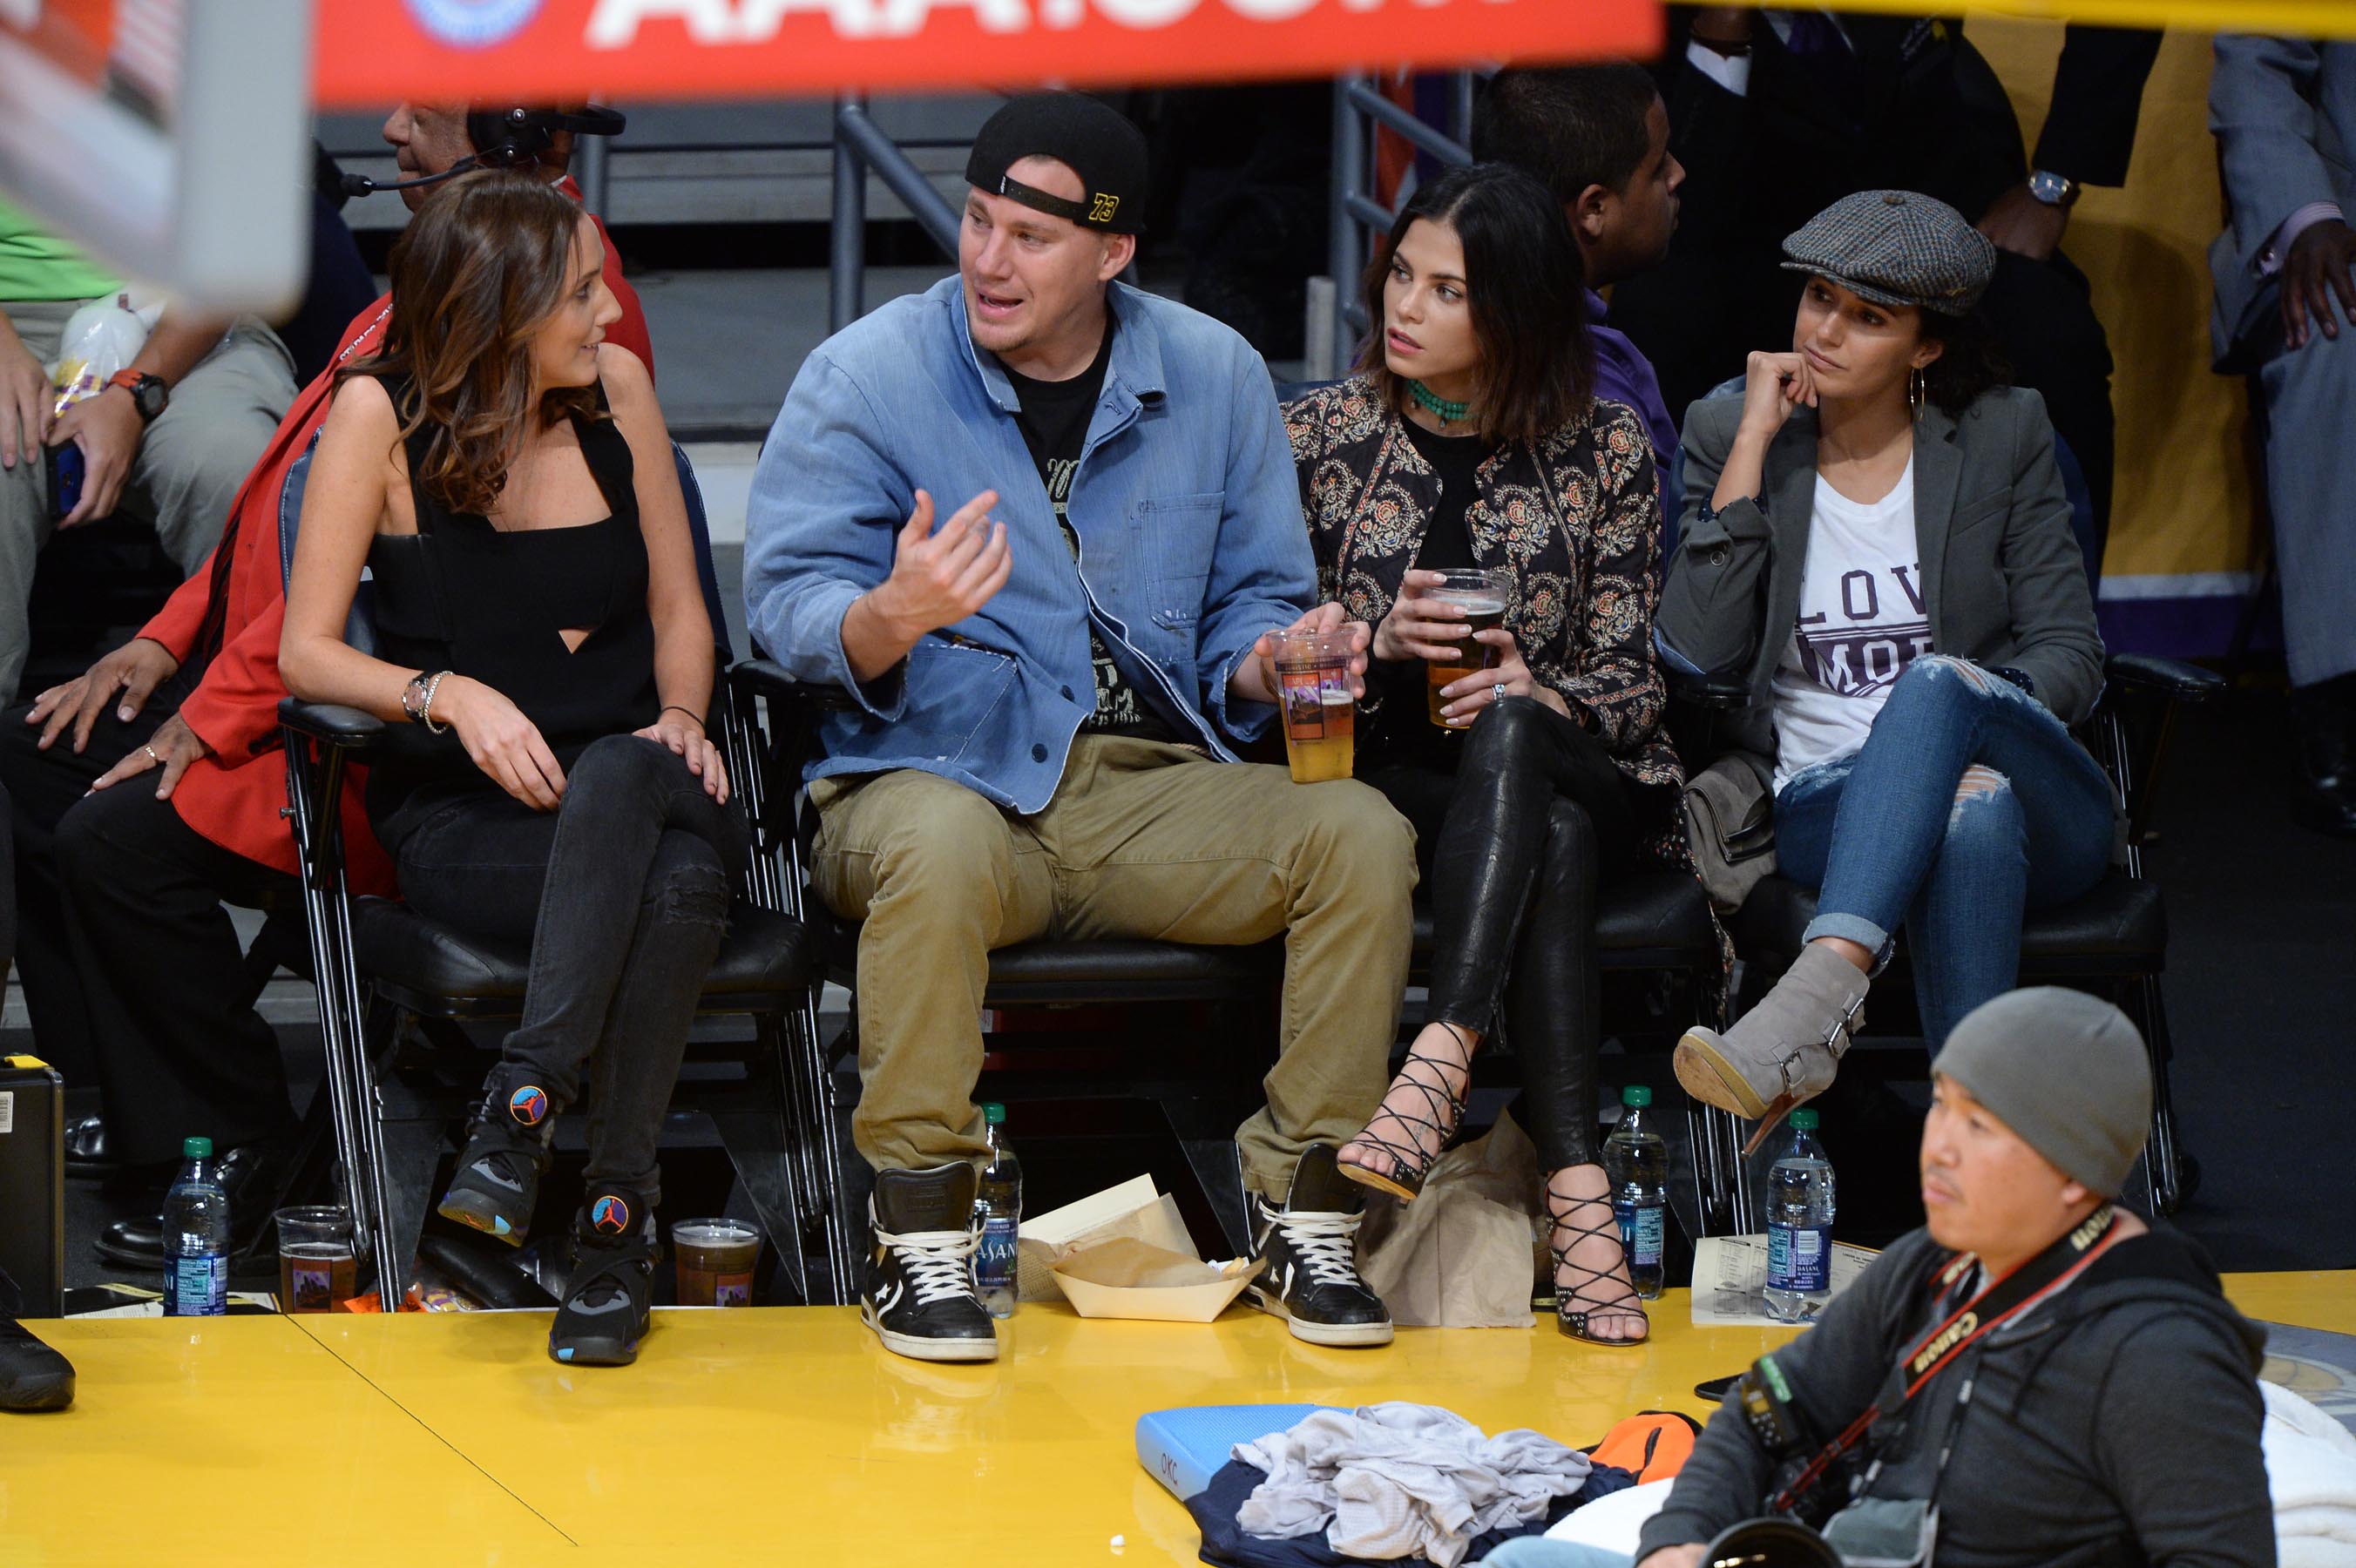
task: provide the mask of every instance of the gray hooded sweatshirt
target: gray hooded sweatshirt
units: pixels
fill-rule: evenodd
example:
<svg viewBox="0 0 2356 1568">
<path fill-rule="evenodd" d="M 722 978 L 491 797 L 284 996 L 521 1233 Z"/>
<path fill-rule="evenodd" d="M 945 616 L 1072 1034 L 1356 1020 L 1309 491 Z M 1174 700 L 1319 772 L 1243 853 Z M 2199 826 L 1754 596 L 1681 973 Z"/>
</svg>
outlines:
<svg viewBox="0 0 2356 1568">
<path fill-rule="evenodd" d="M 2176 1232 L 2159 1229 L 2115 1245 L 2064 1291 L 1979 1340 L 1908 1404 L 1902 1428 L 1875 1450 L 1883 1463 L 1867 1495 L 1914 1499 L 1933 1488 L 1940 1513 L 1934 1559 L 1940 1568 L 2081 1568 L 2136 1563 L 2274 1568 L 2275 1533 L 2260 1439 L 2264 1406 L 2255 1379 L 2264 1334 L 2227 1303 L 2207 1258 Z M 1919 1229 L 1901 1239 L 1826 1308 L 1817 1324 L 1774 1356 L 1819 1441 L 1836 1435 L 1873 1403 L 1900 1358 L 1935 1326 L 1930 1275 L 1949 1255 Z M 1761 1514 L 1777 1468 L 1730 1396 L 1708 1424 L 1663 1510 L 1644 1529 L 1637 1561 L 1664 1545 L 1707 1541 L 1727 1525 Z M 1953 1451 L 1938 1470 L 1939 1435 L 1953 1425 Z M 1972 1396 L 1957 1416 L 1954 1403 L 1967 1379 Z"/>
</svg>

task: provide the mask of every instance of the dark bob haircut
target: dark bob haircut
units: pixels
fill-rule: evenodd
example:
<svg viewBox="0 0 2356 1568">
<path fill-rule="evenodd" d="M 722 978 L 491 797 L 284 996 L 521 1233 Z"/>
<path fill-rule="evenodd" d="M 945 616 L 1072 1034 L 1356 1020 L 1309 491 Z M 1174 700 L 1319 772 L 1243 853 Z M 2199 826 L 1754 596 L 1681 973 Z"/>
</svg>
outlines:
<svg viewBox="0 0 2356 1568">
<path fill-rule="evenodd" d="M 1364 276 L 1363 300 L 1370 326 L 1357 366 L 1394 411 L 1405 415 L 1407 384 L 1389 371 L 1385 357 L 1385 294 L 1398 245 L 1413 224 L 1420 219 L 1452 229 L 1463 249 L 1467 301 L 1480 354 L 1472 417 L 1480 434 L 1490 442 L 1535 441 L 1585 416 L 1592 388 L 1592 348 L 1586 318 L 1583 264 L 1561 208 L 1537 178 L 1504 164 L 1481 164 L 1454 169 L 1412 194 Z"/>
</svg>

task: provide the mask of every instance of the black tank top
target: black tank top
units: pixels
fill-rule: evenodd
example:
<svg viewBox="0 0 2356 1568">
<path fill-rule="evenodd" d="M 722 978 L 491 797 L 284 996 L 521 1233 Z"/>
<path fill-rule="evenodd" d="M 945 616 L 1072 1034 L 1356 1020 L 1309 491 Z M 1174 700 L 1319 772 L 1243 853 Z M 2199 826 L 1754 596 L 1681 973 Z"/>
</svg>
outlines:
<svg viewBox="0 0 2356 1568">
<path fill-rule="evenodd" d="M 481 515 L 452 511 L 418 482 L 430 432 L 419 430 L 405 443 L 417 528 L 415 535 L 377 535 L 369 548 L 380 656 L 395 664 L 466 675 L 502 693 L 531 720 L 566 769 L 596 738 L 642 729 L 659 717 L 647 554 L 635 499 L 632 451 L 612 419 L 574 419 L 581 450 L 609 511 L 605 519 L 586 525 L 503 531 Z M 466 755 L 455 731 L 434 736 L 418 725 L 395 725 L 368 782 L 370 816 L 381 823 L 420 790 L 499 789 Z M 388 380 L 396 409 L 407 402 L 409 382 Z M 593 628 L 577 649 L 568 649 L 562 631 Z"/>
</svg>

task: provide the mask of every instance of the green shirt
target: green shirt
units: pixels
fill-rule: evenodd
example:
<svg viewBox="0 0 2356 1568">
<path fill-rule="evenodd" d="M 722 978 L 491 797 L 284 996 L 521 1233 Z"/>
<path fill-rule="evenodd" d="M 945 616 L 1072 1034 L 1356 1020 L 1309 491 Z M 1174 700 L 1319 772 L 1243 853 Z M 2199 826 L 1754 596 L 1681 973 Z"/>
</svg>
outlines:
<svg viewBox="0 0 2356 1568">
<path fill-rule="evenodd" d="M 0 199 L 0 301 L 44 302 L 76 301 L 116 293 L 122 286 L 121 281 L 80 250 L 37 227 L 29 217 Z"/>
</svg>

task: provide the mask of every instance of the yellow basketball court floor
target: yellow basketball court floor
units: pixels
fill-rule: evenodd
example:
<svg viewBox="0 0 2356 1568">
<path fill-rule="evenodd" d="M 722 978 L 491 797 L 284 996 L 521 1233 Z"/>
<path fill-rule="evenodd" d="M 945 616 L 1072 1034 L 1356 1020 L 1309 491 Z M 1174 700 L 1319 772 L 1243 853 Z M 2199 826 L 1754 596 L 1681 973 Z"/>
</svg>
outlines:
<svg viewBox="0 0 2356 1568">
<path fill-rule="evenodd" d="M 1739 1370 L 1788 1331 L 1694 1328 L 1682 1290 L 1655 1304 L 1653 1344 L 1634 1350 L 1586 1347 L 1552 1329 L 1404 1330 L 1387 1349 L 1327 1350 L 1293 1341 L 1277 1320 L 1237 1307 L 1211 1326 L 1082 1320 L 1062 1305 L 1027 1305 L 1005 1326 L 1002 1360 L 986 1366 L 926 1365 L 884 1354 L 851 1308 L 662 1310 L 633 1369 L 566 1369 L 545 1358 L 546 1313 L 64 1320 L 37 1326 L 79 1369 L 78 1403 L 59 1415 L 0 1417 L 0 1568 L 136 1563 L 526 1568 L 541 1563 L 726 1564 L 979 1565 L 1192 1563 L 1198 1559 L 1191 1519 L 1135 1462 L 1131 1427 L 1141 1412 L 1194 1403 L 1411 1400 L 1446 1404 L 1489 1431 L 1529 1425 L 1572 1445 L 1593 1443 L 1618 1416 L 1649 1407 L 1708 1413 L 1692 1385 Z M 2356 1334 L 2356 1273 L 2229 1275 L 2228 1293 L 2253 1317 Z"/>
</svg>

